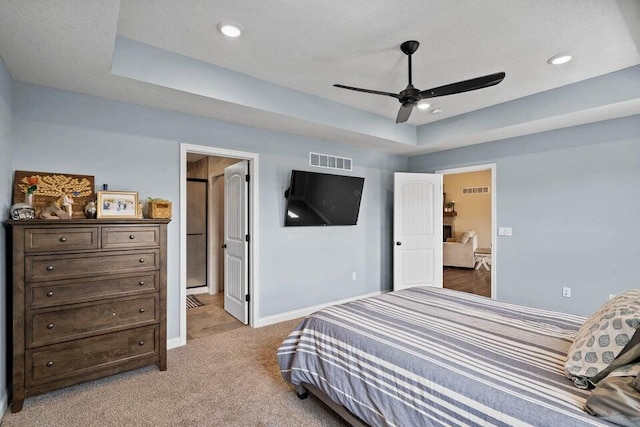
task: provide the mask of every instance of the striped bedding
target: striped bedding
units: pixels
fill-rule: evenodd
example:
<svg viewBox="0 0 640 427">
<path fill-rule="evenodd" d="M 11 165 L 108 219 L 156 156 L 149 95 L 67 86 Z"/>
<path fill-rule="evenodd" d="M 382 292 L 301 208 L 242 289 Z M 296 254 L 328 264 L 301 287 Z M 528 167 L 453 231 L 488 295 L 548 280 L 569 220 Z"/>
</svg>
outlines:
<svg viewBox="0 0 640 427">
<path fill-rule="evenodd" d="M 605 426 L 610 425 L 587 414 L 582 409 L 590 391 L 577 389 L 562 373 L 567 351 L 578 329 L 585 319 L 581 317 L 520 306 L 460 292 L 437 288 L 415 287 L 324 309 L 304 319 L 279 347 L 277 354 L 283 377 L 294 385 L 307 383 L 315 386 L 371 426 Z"/>
</svg>

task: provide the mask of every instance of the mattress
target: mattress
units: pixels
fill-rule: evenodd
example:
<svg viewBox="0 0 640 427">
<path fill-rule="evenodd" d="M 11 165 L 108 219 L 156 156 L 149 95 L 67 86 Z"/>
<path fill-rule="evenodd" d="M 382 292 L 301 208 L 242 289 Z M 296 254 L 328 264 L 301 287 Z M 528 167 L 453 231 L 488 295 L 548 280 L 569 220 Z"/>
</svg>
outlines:
<svg viewBox="0 0 640 427">
<path fill-rule="evenodd" d="M 582 409 L 590 391 L 576 388 L 564 375 L 563 367 L 568 349 L 585 318 L 577 316 L 516 305 L 470 294 L 438 288 L 416 287 L 326 308 L 305 318 L 278 348 L 277 355 L 283 377 L 293 385 L 312 384 L 370 426 L 605 426 L 609 424 L 589 415 Z"/>
</svg>

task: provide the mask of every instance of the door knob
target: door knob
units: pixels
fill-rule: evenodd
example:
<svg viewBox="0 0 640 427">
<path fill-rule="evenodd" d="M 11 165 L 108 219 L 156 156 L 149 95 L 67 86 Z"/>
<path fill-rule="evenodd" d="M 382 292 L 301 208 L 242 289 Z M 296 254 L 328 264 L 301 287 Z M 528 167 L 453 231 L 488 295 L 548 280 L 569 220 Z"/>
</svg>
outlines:
<svg viewBox="0 0 640 427">
<path fill-rule="evenodd" d="M 226 243 L 225 245 L 224 243 L 221 247 L 223 248 L 221 249 L 226 249 L 227 247 Z"/>
<path fill-rule="evenodd" d="M 402 243 L 399 241 L 397 241 L 396 244 L 397 246 L 401 246 Z"/>
</svg>

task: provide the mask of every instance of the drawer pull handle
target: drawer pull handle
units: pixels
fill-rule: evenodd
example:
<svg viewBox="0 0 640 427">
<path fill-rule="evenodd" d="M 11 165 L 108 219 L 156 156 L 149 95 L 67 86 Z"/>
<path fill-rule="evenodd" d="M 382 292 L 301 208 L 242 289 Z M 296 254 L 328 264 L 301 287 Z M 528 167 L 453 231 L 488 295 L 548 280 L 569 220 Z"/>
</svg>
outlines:
<svg viewBox="0 0 640 427">
<path fill-rule="evenodd" d="M 144 263 L 145 262 L 144 258 L 140 258 L 139 261 L 140 263 Z"/>
<path fill-rule="evenodd" d="M 50 297 L 54 295 L 54 292 L 52 291 L 48 291 L 46 294 L 47 297 Z"/>
<path fill-rule="evenodd" d="M 47 326 L 47 329 L 53 329 L 54 325 L 53 323 L 49 323 Z"/>
<path fill-rule="evenodd" d="M 52 367 L 54 363 L 52 362 L 54 361 L 51 361 L 47 362 L 46 366 L 48 367 Z"/>
<path fill-rule="evenodd" d="M 59 241 L 64 243 L 67 240 L 66 237 L 60 237 Z"/>
<path fill-rule="evenodd" d="M 129 239 L 134 240 L 135 239 L 135 235 L 131 235 L 130 234 Z"/>
<path fill-rule="evenodd" d="M 140 281 L 139 284 L 141 286 L 145 285 L 145 282 L 144 281 Z"/>
<path fill-rule="evenodd" d="M 52 271 L 54 270 L 54 266 L 50 265 L 46 267 L 47 272 L 48 271 Z"/>
<path fill-rule="evenodd" d="M 143 346 L 145 342 L 142 340 L 139 342 L 140 347 L 141 346 Z"/>
<path fill-rule="evenodd" d="M 144 308 L 140 308 L 139 311 L 140 313 L 144 313 L 145 311 L 145 309 Z"/>
</svg>

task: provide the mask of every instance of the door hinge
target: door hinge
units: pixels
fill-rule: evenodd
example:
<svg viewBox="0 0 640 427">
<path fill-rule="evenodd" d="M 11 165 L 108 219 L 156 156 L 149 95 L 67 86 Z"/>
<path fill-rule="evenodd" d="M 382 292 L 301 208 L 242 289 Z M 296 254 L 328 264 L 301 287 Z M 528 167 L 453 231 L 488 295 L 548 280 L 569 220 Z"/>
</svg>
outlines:
<svg viewBox="0 0 640 427">
<path fill-rule="evenodd" d="M 250 241 L 250 237 L 249 234 L 246 234 L 245 237 L 245 241 L 248 242 Z"/>
<path fill-rule="evenodd" d="M 248 293 L 245 297 L 245 301 L 248 302 L 250 301 L 250 296 Z"/>
<path fill-rule="evenodd" d="M 244 176 L 246 177 L 245 178 L 246 182 L 250 182 L 250 175 L 248 174 Z"/>
</svg>

